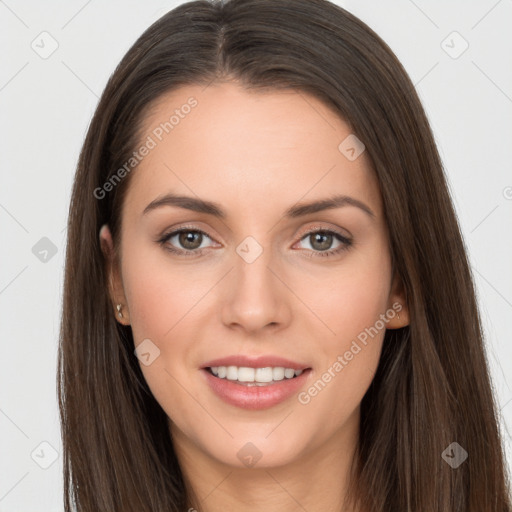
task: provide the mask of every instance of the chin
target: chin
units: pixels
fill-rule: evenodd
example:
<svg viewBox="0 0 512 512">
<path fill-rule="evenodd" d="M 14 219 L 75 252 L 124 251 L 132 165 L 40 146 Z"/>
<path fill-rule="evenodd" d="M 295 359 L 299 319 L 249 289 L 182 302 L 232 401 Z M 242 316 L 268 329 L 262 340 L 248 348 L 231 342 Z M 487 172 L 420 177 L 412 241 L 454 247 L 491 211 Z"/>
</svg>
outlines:
<svg viewBox="0 0 512 512">
<path fill-rule="evenodd" d="M 265 432 L 260 434 L 242 435 L 234 435 L 234 438 L 224 439 L 212 446 L 210 438 L 204 449 L 214 459 L 231 467 L 253 469 L 275 468 L 292 464 L 300 457 L 308 443 L 303 437 L 305 433 L 295 436 L 284 430 L 280 435 L 275 433 L 267 434 L 273 429 L 264 427 Z"/>
</svg>

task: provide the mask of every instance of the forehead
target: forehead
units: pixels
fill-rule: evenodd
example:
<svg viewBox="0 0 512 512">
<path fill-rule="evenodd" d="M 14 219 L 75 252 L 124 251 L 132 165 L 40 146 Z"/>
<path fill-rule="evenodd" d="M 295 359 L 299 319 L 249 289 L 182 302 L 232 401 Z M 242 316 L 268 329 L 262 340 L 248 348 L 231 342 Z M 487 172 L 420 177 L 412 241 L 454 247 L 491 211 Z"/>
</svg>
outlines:
<svg viewBox="0 0 512 512">
<path fill-rule="evenodd" d="M 334 193 L 346 193 L 372 204 L 375 212 L 380 209 L 380 194 L 370 161 L 365 151 L 356 159 L 347 158 L 346 147 L 354 137 L 348 124 L 321 101 L 303 92 L 287 90 L 271 91 L 250 91 L 234 83 L 221 83 L 208 86 L 192 85 L 182 87 L 162 96 L 152 105 L 143 122 L 139 146 L 145 145 L 150 148 L 134 170 L 127 196 L 139 210 L 158 195 L 170 191 L 187 193 L 229 204 L 236 208 L 256 208 L 259 212 L 264 204 L 270 212 L 269 197 L 279 208 L 295 203 L 303 197 L 312 198 Z"/>
</svg>

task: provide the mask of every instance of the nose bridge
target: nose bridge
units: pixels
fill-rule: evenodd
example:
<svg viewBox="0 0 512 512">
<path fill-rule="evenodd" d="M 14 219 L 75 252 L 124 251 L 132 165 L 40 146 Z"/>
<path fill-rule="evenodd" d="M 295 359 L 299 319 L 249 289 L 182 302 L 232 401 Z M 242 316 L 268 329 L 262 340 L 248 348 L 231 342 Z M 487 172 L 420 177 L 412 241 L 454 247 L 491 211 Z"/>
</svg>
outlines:
<svg viewBox="0 0 512 512">
<path fill-rule="evenodd" d="M 247 237 L 236 248 L 233 264 L 234 268 L 230 278 L 228 295 L 224 305 L 223 314 L 223 321 L 227 324 L 238 324 L 248 330 L 256 330 L 270 324 L 281 324 L 286 322 L 288 308 L 283 286 L 268 267 L 273 268 L 272 250 L 268 247 L 264 247 L 254 237 Z"/>
<path fill-rule="evenodd" d="M 239 254 L 235 261 L 235 269 L 234 276 L 235 282 L 234 286 L 238 293 L 248 293 L 252 295 L 263 292 L 270 292 L 273 286 L 272 279 L 272 274 L 269 269 L 272 265 L 270 254 L 271 250 L 267 249 L 253 259 L 245 259 Z M 252 249 L 247 254 L 253 256 Z"/>
</svg>

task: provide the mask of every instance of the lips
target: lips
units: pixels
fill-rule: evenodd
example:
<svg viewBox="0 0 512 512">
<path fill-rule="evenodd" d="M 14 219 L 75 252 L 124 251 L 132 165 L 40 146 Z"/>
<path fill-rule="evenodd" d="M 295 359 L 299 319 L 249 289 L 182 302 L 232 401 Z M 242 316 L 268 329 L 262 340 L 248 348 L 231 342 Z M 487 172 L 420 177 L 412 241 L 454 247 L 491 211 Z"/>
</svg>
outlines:
<svg viewBox="0 0 512 512">
<path fill-rule="evenodd" d="M 201 371 L 211 391 L 225 402 L 236 407 L 251 410 L 258 410 L 267 409 L 283 402 L 291 398 L 303 388 L 310 377 L 312 369 L 305 364 L 276 356 L 250 356 L 236 355 L 209 361 L 201 367 Z M 219 377 L 212 372 L 222 367 L 226 368 L 233 367 L 249 369 L 284 368 L 295 370 L 295 376 L 280 380 L 260 383 L 252 382 L 242 382 Z"/>
</svg>

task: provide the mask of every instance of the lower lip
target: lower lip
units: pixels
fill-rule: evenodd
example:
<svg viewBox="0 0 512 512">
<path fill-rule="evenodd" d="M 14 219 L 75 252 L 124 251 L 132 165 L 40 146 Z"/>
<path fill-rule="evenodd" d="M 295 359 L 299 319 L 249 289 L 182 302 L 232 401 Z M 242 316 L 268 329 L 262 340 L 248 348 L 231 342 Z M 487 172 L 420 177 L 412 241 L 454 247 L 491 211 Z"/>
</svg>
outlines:
<svg viewBox="0 0 512 512">
<path fill-rule="evenodd" d="M 286 400 L 295 394 L 304 384 L 309 375 L 311 369 L 304 370 L 299 376 L 291 379 L 284 379 L 273 384 L 265 386 L 248 386 L 223 378 L 222 379 L 215 376 L 206 369 L 202 369 L 208 384 L 215 394 L 227 403 L 243 409 L 256 410 L 266 409 L 276 405 Z"/>
</svg>

